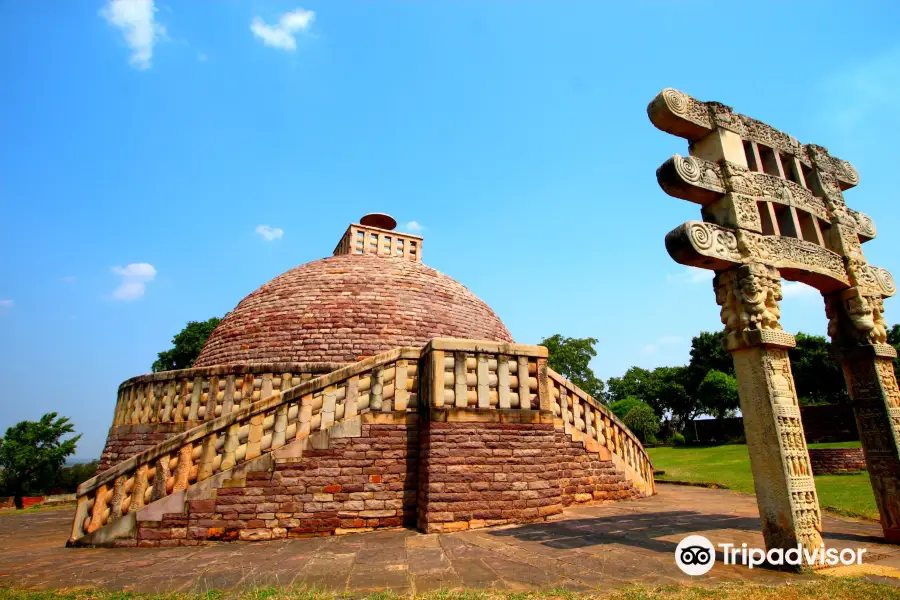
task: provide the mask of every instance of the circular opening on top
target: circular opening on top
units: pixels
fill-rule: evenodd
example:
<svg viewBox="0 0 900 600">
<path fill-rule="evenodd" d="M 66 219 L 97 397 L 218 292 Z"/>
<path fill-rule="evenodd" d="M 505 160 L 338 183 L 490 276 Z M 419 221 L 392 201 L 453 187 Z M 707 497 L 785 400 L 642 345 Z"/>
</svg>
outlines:
<svg viewBox="0 0 900 600">
<path fill-rule="evenodd" d="M 374 227 L 387 230 L 392 230 L 396 227 L 397 223 L 395 219 L 389 215 L 382 213 L 371 213 L 364 216 L 360 220 L 360 224 L 362 225 Z"/>
</svg>

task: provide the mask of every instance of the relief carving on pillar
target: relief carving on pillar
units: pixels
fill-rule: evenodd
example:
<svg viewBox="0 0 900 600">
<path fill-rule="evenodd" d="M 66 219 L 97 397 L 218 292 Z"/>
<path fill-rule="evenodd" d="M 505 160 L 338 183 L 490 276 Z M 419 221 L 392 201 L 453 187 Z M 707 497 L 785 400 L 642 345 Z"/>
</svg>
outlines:
<svg viewBox="0 0 900 600">
<path fill-rule="evenodd" d="M 778 303 L 782 298 L 781 279 L 777 269 L 760 263 L 751 263 L 721 273 L 717 273 L 713 283 L 716 294 L 716 301 L 721 306 L 720 317 L 725 327 L 723 335 L 727 347 L 731 349 L 756 343 L 752 337 L 752 332 L 767 332 L 774 333 L 784 331 L 780 323 L 780 309 Z"/>
<path fill-rule="evenodd" d="M 886 344 L 888 326 L 883 316 L 884 308 L 882 295 L 865 295 L 858 286 L 826 297 L 826 315 L 829 319 L 828 333 L 834 343 L 839 347 L 852 346 L 862 344 Z"/>
</svg>

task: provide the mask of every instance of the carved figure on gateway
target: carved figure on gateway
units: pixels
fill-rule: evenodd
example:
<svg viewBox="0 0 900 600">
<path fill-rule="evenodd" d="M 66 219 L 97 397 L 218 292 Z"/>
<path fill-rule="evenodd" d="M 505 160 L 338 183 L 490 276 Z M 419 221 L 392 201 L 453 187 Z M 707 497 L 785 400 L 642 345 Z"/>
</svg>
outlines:
<svg viewBox="0 0 900 600">
<path fill-rule="evenodd" d="M 353 533 L 388 527 L 414 526 L 428 533 L 545 520 L 570 504 L 639 498 L 655 494 L 652 465 L 637 437 L 603 405 L 548 367 L 545 347 L 515 343 L 495 312 L 462 285 L 422 263 L 422 237 L 394 231 L 396 221 L 386 214 L 369 214 L 347 228 L 330 257 L 299 266 L 270 281 L 243 299 L 212 333 L 193 368 L 134 377 L 121 384 L 99 475 L 79 486 L 71 545 L 161 546 Z"/>
<path fill-rule="evenodd" d="M 769 548 L 788 548 L 800 543 L 811 548 L 821 543 L 821 517 L 787 351 L 796 341 L 780 324 L 781 278 L 806 283 L 822 292 L 833 351 L 843 367 L 886 539 L 900 543 L 900 393 L 891 362 L 897 353 L 886 342 L 883 299 L 896 294 L 896 285 L 888 270 L 868 264 L 861 247 L 877 235 L 872 218 L 848 207 L 842 194 L 859 183 L 859 174 L 849 162 L 833 157 L 826 148 L 800 141 L 721 103 L 700 101 L 669 87 L 649 102 L 648 117 L 658 129 L 688 140 L 688 157 L 676 154 L 657 169 L 657 182 L 668 195 L 700 204 L 702 220 L 686 222 L 666 235 L 665 245 L 672 258 L 681 264 L 714 270 L 714 291 L 723 326 L 723 344 L 733 357 L 739 388 L 739 396 L 765 541 Z"/>
</svg>

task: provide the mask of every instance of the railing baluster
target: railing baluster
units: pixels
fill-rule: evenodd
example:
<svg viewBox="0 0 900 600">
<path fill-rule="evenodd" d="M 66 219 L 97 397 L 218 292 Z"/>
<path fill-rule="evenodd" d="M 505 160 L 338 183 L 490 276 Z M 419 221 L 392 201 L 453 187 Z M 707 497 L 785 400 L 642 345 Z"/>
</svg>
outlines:
<svg viewBox="0 0 900 600">
<path fill-rule="evenodd" d="M 407 390 L 408 380 L 408 361 L 404 360 L 398 360 L 396 364 L 395 379 L 394 384 L 395 386 L 393 408 L 397 411 L 406 411 L 408 407 L 409 397 L 409 391 Z"/>
<path fill-rule="evenodd" d="M 530 410 L 531 406 L 529 384 L 529 379 L 528 356 L 517 356 L 517 363 L 518 392 L 519 400 L 519 409 Z"/>
<path fill-rule="evenodd" d="M 476 353 L 476 382 L 477 404 L 478 408 L 485 409 L 490 408 L 489 387 L 489 379 L 488 356 L 484 353 Z"/>
<path fill-rule="evenodd" d="M 498 407 L 501 409 L 508 409 L 511 407 L 510 400 L 509 364 L 509 357 L 501 354 L 497 358 L 498 399 Z"/>
</svg>

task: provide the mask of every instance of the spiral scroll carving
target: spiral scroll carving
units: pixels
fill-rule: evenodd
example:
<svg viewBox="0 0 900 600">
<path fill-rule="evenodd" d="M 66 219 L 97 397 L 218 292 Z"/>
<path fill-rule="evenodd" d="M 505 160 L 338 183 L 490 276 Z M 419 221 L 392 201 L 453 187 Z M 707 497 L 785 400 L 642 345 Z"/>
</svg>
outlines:
<svg viewBox="0 0 900 600">
<path fill-rule="evenodd" d="M 893 295 L 897 292 L 896 284 L 893 277 L 890 272 L 883 268 L 874 268 L 877 281 L 884 292 L 888 295 Z"/>
<path fill-rule="evenodd" d="M 874 223 L 871 218 L 858 212 L 855 216 L 857 222 L 860 230 L 863 234 L 873 238 L 876 234 L 876 229 Z"/>
<path fill-rule="evenodd" d="M 666 88 L 662 93 L 664 99 L 669 109 L 676 114 L 684 114 L 688 108 L 689 98 L 683 93 L 672 88 Z"/>
<path fill-rule="evenodd" d="M 700 182 L 702 175 L 701 168 L 697 160 L 691 156 L 683 157 L 679 155 L 675 155 L 675 160 L 674 160 L 676 171 L 681 178 L 686 181 L 692 183 L 696 183 Z"/>
<path fill-rule="evenodd" d="M 689 234 L 691 241 L 698 249 L 707 249 L 711 248 L 714 242 L 714 237 L 711 233 L 706 225 L 702 223 L 693 223 L 690 227 Z"/>
<path fill-rule="evenodd" d="M 859 182 L 859 176 L 858 172 L 854 166 L 847 161 L 843 160 L 840 162 L 843 168 L 843 173 L 850 184 L 857 185 Z"/>
</svg>

